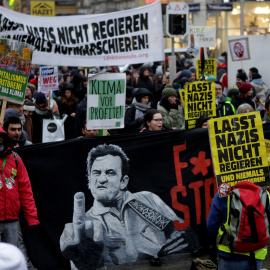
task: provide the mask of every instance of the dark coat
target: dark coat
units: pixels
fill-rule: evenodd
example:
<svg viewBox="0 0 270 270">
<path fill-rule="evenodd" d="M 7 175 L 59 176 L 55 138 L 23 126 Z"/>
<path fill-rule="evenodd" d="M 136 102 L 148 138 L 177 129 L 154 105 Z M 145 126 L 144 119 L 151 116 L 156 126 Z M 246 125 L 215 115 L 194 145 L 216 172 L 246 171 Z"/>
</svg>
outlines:
<svg viewBox="0 0 270 270">
<path fill-rule="evenodd" d="M 147 66 L 140 68 L 140 75 L 138 79 L 137 80 L 133 80 L 132 85 L 135 88 L 144 88 L 148 89 L 151 93 L 153 95 L 154 95 L 155 89 L 155 85 L 153 80 L 151 76 L 144 77 L 143 74 L 146 69 L 150 70 L 149 69 Z"/>
</svg>

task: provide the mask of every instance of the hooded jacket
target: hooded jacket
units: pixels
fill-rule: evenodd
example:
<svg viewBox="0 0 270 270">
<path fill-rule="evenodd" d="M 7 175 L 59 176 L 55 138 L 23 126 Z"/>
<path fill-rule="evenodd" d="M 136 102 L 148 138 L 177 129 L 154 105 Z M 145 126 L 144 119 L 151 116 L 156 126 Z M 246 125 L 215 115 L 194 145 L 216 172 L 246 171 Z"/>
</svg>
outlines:
<svg viewBox="0 0 270 270">
<path fill-rule="evenodd" d="M 0 221 L 18 220 L 19 215 L 21 206 L 22 206 L 23 212 L 29 226 L 35 225 L 39 224 L 35 202 L 33 198 L 33 195 L 31 186 L 27 171 L 20 157 L 8 147 L 8 137 L 6 133 L 0 125 L 0 135 L 4 135 L 4 144 L 5 148 L 0 157 L 0 177 L 1 175 L 0 184 Z"/>
<path fill-rule="evenodd" d="M 143 74 L 146 69 L 150 70 L 148 66 L 144 66 L 142 67 L 141 67 L 140 71 L 139 75 L 140 74 L 139 78 L 137 80 L 133 80 L 132 86 L 135 88 L 144 88 L 148 89 L 151 93 L 153 96 L 155 89 L 155 87 L 153 79 L 148 76 L 144 77 Z"/>
<path fill-rule="evenodd" d="M 125 131 L 128 132 L 138 132 L 142 129 L 143 125 L 142 117 L 145 112 L 153 107 L 151 107 L 151 102 L 148 103 L 148 105 L 144 105 L 140 103 L 142 97 L 147 96 L 151 99 L 152 99 L 152 95 L 148 89 L 144 88 L 140 88 L 135 91 L 134 91 L 132 104 L 128 107 L 127 107 L 125 115 Z M 141 117 L 136 117 L 136 110 L 141 111 L 141 113 L 137 113 L 137 116 L 140 115 Z"/>
<path fill-rule="evenodd" d="M 255 91 L 257 96 L 264 101 L 266 96 L 265 95 L 267 92 L 267 88 L 262 79 L 260 78 L 255 78 L 257 79 L 253 79 L 250 84 L 254 87 Z"/>
</svg>

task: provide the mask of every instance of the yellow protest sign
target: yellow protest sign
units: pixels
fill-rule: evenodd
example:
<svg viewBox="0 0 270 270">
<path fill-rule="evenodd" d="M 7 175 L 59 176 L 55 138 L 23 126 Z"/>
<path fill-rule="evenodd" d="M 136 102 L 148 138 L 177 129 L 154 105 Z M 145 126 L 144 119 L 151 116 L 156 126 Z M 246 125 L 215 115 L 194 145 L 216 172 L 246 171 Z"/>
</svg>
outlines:
<svg viewBox="0 0 270 270">
<path fill-rule="evenodd" d="M 249 181 L 262 187 L 267 188 L 270 186 L 267 156 L 260 113 L 256 112 L 248 113 L 212 119 L 208 120 L 209 130 L 210 142 L 217 184 L 221 196 L 225 196 L 229 188 L 242 181 Z M 220 192 L 220 187 L 222 187 L 222 192 Z M 223 189 L 225 185 L 227 188 Z"/>
<path fill-rule="evenodd" d="M 180 89 L 179 91 L 178 89 L 180 97 L 182 105 L 185 106 L 184 103 L 185 105 L 185 99 L 184 92 L 185 90 L 184 89 Z"/>
<path fill-rule="evenodd" d="M 10 53 L 10 54 L 14 59 L 17 55 L 17 54 L 15 50 L 12 50 Z"/>
<path fill-rule="evenodd" d="M 207 76 L 211 75 L 215 76 L 216 79 L 217 77 L 216 60 L 215 58 L 207 58 L 209 59 L 205 59 L 205 75 Z M 196 77 L 199 78 L 200 78 L 202 74 L 201 65 L 201 60 L 199 59 L 197 59 L 196 64 Z"/>
<path fill-rule="evenodd" d="M 31 48 L 23 48 L 23 59 L 26 60 L 30 60 L 31 58 Z"/>
<path fill-rule="evenodd" d="M 215 90 L 215 86 L 214 82 L 206 81 L 202 81 L 198 82 L 188 83 L 185 86 L 185 114 L 186 128 L 191 129 L 196 127 L 196 122 L 202 115 L 206 115 L 210 117 L 216 116 Z"/>
<path fill-rule="evenodd" d="M 270 165 L 270 140 L 266 139 L 265 140 L 266 152 L 267 156 L 268 166 Z"/>
<path fill-rule="evenodd" d="M 31 15 L 42 16 L 55 16 L 55 1 L 31 1 L 30 4 L 30 9 Z"/>
<path fill-rule="evenodd" d="M 0 54 L 4 54 L 5 52 L 5 44 L 0 44 Z"/>
</svg>

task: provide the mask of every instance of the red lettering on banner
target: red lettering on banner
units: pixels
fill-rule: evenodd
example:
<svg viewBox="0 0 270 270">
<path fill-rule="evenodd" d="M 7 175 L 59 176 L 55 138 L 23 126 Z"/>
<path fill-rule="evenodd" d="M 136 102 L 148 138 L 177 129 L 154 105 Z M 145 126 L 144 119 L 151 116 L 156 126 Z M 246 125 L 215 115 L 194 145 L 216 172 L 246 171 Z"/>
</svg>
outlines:
<svg viewBox="0 0 270 270">
<path fill-rule="evenodd" d="M 54 77 L 43 77 L 43 84 L 45 84 L 52 83 L 50 84 L 54 83 L 57 83 L 57 76 L 52 76 Z"/>
<path fill-rule="evenodd" d="M 184 205 L 178 202 L 178 193 L 180 193 L 183 197 L 187 197 L 187 186 L 183 185 L 183 181 L 181 169 L 188 167 L 188 162 L 180 162 L 180 152 L 181 152 L 187 149 L 186 142 L 184 144 L 175 146 L 173 148 L 174 160 L 176 177 L 177 181 L 177 186 L 175 186 L 171 189 L 171 193 L 172 203 L 173 208 L 183 213 L 184 217 L 183 218 L 185 222 L 181 223 L 177 220 L 174 221 L 174 227 L 178 230 L 182 230 L 186 228 L 190 225 L 190 211 L 188 205 Z M 192 182 L 188 185 L 188 189 L 194 189 L 195 206 L 196 216 L 196 221 L 197 225 L 201 224 L 202 200 L 200 190 L 202 186 L 204 188 L 205 202 L 205 219 L 207 219 L 209 213 L 210 207 L 213 197 L 217 191 L 216 180 L 213 176 L 212 178 L 205 179 Z M 192 157 L 189 162 L 194 165 L 194 168 L 191 170 L 194 175 L 198 175 L 200 173 L 205 177 L 208 173 L 208 167 L 211 166 L 211 159 L 206 159 L 206 152 L 202 151 L 198 152 L 198 157 Z M 213 193 L 211 197 L 211 188 L 213 188 Z"/>
<path fill-rule="evenodd" d="M 214 190 L 213 195 L 215 195 L 217 191 L 216 179 L 213 176 L 212 178 L 206 179 L 205 182 L 204 186 L 205 190 L 205 215 L 206 213 L 205 219 L 207 220 L 209 214 L 210 208 L 213 198 L 212 196 L 211 198 L 211 185 L 213 185 Z"/>
<path fill-rule="evenodd" d="M 208 168 L 211 164 L 211 160 L 209 159 L 205 159 L 206 153 L 204 151 L 200 151 L 198 155 L 198 158 L 194 157 L 190 159 L 190 162 L 194 165 L 195 165 L 193 169 L 192 170 L 193 174 L 196 175 L 200 172 L 201 172 L 203 176 L 207 175 L 208 171 L 207 166 Z"/>
<path fill-rule="evenodd" d="M 195 198 L 196 214 L 196 218 L 197 224 L 201 224 L 201 204 L 200 187 L 202 187 L 204 185 L 203 181 L 199 181 L 189 184 L 190 189 L 191 188 L 194 189 Z"/>
<path fill-rule="evenodd" d="M 187 228 L 190 224 L 190 215 L 188 206 L 180 204 L 178 201 L 177 196 L 178 192 L 182 192 L 182 196 L 186 197 L 187 196 L 186 187 L 184 186 L 183 185 L 181 169 L 184 168 L 188 167 L 188 166 L 187 162 L 180 162 L 180 157 L 179 153 L 182 151 L 186 150 L 186 142 L 185 144 L 176 146 L 173 147 L 174 157 L 175 170 L 176 172 L 177 186 L 176 186 L 171 189 L 172 205 L 173 207 L 184 214 L 184 222 L 181 224 L 178 220 L 174 221 L 174 226 L 177 230 L 181 230 Z"/>
</svg>

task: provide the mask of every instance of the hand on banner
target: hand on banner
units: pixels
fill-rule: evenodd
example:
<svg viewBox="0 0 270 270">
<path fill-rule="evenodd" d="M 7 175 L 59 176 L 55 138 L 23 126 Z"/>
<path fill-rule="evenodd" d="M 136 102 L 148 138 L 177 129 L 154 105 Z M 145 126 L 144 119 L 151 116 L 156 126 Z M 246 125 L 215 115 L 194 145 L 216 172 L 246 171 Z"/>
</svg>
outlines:
<svg viewBox="0 0 270 270">
<path fill-rule="evenodd" d="M 98 228 L 95 228 L 95 235 L 94 232 L 94 226 L 93 222 L 89 220 L 85 222 L 85 198 L 84 193 L 80 192 L 79 192 L 75 194 L 74 199 L 73 225 L 74 239 L 73 237 L 74 244 L 78 244 L 87 239 L 88 245 L 90 245 L 97 249 L 103 248 L 103 240 L 102 227 L 97 225 Z M 91 245 L 90 243 L 89 241 L 91 241 Z"/>
<path fill-rule="evenodd" d="M 158 254 L 159 257 L 165 256 L 169 254 L 177 252 L 182 251 L 188 247 L 188 243 L 186 242 L 184 237 L 185 231 L 183 230 L 181 231 L 175 231 L 167 241 L 166 243 L 161 249 Z"/>
<path fill-rule="evenodd" d="M 79 192 L 74 195 L 74 200 L 73 223 L 66 224 L 62 235 L 60 239 L 60 245 L 62 253 L 66 258 L 72 260 L 76 267 L 80 269 L 80 266 L 86 263 L 93 266 L 98 267 L 100 263 L 100 259 L 103 251 L 104 246 L 102 225 L 99 223 L 94 223 L 89 220 L 85 220 L 85 197 L 83 192 Z M 78 258 L 77 254 L 83 254 Z"/>
</svg>

